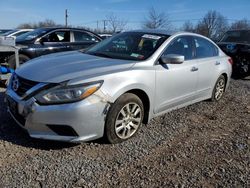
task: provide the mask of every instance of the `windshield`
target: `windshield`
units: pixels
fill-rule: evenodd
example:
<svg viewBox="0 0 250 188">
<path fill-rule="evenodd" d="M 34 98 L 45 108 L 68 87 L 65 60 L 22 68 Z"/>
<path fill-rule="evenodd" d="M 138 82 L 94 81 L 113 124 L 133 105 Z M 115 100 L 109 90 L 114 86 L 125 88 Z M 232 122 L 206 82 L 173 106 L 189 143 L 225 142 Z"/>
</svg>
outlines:
<svg viewBox="0 0 250 188">
<path fill-rule="evenodd" d="M 7 32 L 11 31 L 12 30 L 8 30 L 2 29 L 4 30 L 0 30 L 0 35 L 2 35 Z"/>
<path fill-rule="evenodd" d="M 12 30 L 10 31 L 6 32 L 2 35 L 4 36 L 7 36 L 12 34 L 18 31 L 19 30 Z"/>
<path fill-rule="evenodd" d="M 250 43 L 250 31 L 228 31 L 228 33 L 227 31 L 221 40 L 221 42 L 234 42 L 238 43 L 236 42 L 241 43 Z"/>
<path fill-rule="evenodd" d="M 51 29 L 45 28 L 41 28 L 43 29 L 37 29 L 33 31 L 29 32 L 28 32 L 17 37 L 17 41 L 33 40 L 34 39 L 41 36 L 49 31 Z"/>
<path fill-rule="evenodd" d="M 143 33 L 141 32 L 125 32 L 116 35 L 101 42 L 86 51 L 85 52 L 85 53 L 93 55 L 105 57 L 118 59 L 133 60 L 144 60 L 150 57 L 158 48 L 169 36 L 168 35 Z"/>
</svg>

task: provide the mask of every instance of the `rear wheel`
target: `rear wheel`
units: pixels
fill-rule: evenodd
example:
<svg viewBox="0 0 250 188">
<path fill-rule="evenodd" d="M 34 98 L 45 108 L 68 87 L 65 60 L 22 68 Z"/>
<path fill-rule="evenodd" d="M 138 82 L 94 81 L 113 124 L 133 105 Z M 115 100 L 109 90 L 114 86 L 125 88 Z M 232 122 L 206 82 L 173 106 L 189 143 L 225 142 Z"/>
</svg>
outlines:
<svg viewBox="0 0 250 188">
<path fill-rule="evenodd" d="M 9 61 L 8 59 L 9 68 L 14 69 L 16 69 L 16 62 L 15 55 L 11 55 L 13 56 L 10 56 Z M 23 64 L 24 63 L 29 60 L 31 59 L 27 56 L 22 54 L 19 54 L 19 65 Z"/>
<path fill-rule="evenodd" d="M 108 141 L 108 142 L 113 144 L 122 142 L 130 138 L 136 134 L 141 126 L 144 114 L 144 110 L 142 102 L 139 97 L 135 95 L 130 93 L 126 93 L 117 99 L 116 101 L 111 107 L 107 116 L 105 127 L 105 136 Z"/>
<path fill-rule="evenodd" d="M 221 75 L 216 82 L 215 86 L 214 87 L 212 96 L 211 100 L 214 101 L 219 101 L 222 97 L 224 93 L 226 85 L 226 81 L 224 76 L 222 75 Z"/>
</svg>

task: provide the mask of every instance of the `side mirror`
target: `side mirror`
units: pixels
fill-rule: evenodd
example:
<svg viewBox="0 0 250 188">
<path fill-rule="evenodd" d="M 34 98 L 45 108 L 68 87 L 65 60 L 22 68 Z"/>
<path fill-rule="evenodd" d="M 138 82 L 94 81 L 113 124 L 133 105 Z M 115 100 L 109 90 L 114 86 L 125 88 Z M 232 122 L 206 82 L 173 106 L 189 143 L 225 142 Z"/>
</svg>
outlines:
<svg viewBox="0 0 250 188">
<path fill-rule="evenodd" d="M 182 64 L 184 62 L 185 58 L 183 55 L 173 54 L 170 54 L 166 55 L 162 55 L 160 59 L 162 63 L 167 64 Z"/>
</svg>

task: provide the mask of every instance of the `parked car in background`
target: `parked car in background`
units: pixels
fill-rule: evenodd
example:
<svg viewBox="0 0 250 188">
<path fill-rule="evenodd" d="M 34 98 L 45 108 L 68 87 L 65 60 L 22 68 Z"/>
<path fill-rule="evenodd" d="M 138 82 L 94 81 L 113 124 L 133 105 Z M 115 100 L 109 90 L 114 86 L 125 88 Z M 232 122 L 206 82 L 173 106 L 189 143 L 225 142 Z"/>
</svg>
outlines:
<svg viewBox="0 0 250 188">
<path fill-rule="evenodd" d="M 33 58 L 52 53 L 66 51 L 85 49 L 103 40 L 96 34 L 87 30 L 71 28 L 40 28 L 33 31 L 24 34 L 16 38 L 16 46 L 20 47 L 19 54 L 19 60 L 20 64 L 21 64 Z M 1 57 L 2 61 L 8 62 L 9 67 L 15 69 L 15 59 L 14 54 L 8 53 L 1 53 Z"/>
<path fill-rule="evenodd" d="M 207 99 L 218 102 L 229 84 L 231 73 L 231 58 L 224 54 L 214 42 L 200 35 L 189 33 L 178 33 L 170 36 L 166 31 L 148 30 L 139 30 L 117 34 L 110 39 L 105 40 L 89 49 L 84 54 L 80 51 L 57 53 L 35 59 L 17 69 L 10 80 L 6 94 L 8 109 L 11 115 L 22 128 L 26 129 L 31 137 L 38 138 L 73 142 L 88 141 L 105 136 L 110 143 L 116 143 L 124 141 L 135 135 L 143 122 L 147 123 L 150 119 L 163 113 Z"/>
<path fill-rule="evenodd" d="M 8 29 L 0 29 L 0 36 L 5 33 L 12 30 Z"/>
<path fill-rule="evenodd" d="M 12 37 L 17 37 L 23 34 L 34 30 L 35 29 L 15 29 L 11 30 L 7 32 L 6 31 L 3 35 L 2 33 L 2 36 L 10 37 L 14 36 Z"/>
<path fill-rule="evenodd" d="M 103 39 L 104 39 L 108 38 L 112 36 L 111 34 L 99 34 L 99 36 Z"/>
<path fill-rule="evenodd" d="M 243 78 L 250 75 L 250 30 L 231 30 L 226 32 L 218 44 L 221 49 L 228 55 L 232 57 L 233 61 L 233 74 L 232 76 L 236 78 Z"/>
</svg>

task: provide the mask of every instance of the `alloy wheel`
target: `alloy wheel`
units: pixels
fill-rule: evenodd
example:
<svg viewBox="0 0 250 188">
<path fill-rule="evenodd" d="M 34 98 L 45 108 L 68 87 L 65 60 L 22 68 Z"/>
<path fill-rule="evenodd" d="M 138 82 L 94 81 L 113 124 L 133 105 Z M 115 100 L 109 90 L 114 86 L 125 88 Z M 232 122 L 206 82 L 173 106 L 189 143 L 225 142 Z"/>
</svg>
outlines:
<svg viewBox="0 0 250 188">
<path fill-rule="evenodd" d="M 222 96 L 224 92 L 225 88 L 225 81 L 222 77 L 217 83 L 216 85 L 215 92 L 215 99 L 218 101 Z"/>
<path fill-rule="evenodd" d="M 142 110 L 140 106 L 138 104 L 134 103 L 129 103 L 124 106 L 121 109 L 117 116 L 115 123 L 115 132 L 118 137 L 122 139 L 126 139 L 131 137 L 138 129 L 142 121 Z"/>
</svg>

